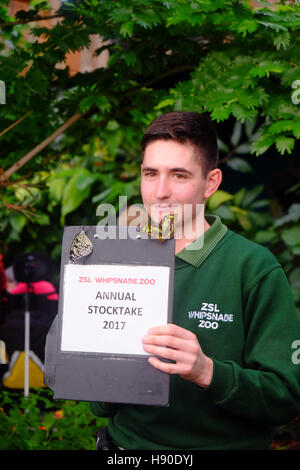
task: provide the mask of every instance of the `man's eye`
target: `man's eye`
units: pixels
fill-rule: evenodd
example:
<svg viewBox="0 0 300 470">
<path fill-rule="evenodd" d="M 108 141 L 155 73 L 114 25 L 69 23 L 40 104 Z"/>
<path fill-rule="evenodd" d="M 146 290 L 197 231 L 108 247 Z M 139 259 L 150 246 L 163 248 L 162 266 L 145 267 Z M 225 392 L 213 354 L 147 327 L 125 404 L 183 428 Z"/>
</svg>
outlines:
<svg viewBox="0 0 300 470">
<path fill-rule="evenodd" d="M 176 179 L 185 179 L 186 177 L 187 176 L 181 173 L 175 173 L 174 176 Z"/>
<path fill-rule="evenodd" d="M 145 177 L 150 178 L 155 176 L 155 172 L 145 172 L 144 175 Z"/>
</svg>

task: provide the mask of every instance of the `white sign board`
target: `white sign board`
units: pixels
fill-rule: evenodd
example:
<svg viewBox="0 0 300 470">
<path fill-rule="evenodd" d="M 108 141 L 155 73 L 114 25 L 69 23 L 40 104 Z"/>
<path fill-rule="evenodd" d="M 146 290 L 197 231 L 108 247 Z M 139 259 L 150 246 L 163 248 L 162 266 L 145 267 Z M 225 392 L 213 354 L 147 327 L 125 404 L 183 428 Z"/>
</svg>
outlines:
<svg viewBox="0 0 300 470">
<path fill-rule="evenodd" d="M 151 326 L 167 324 L 170 268 L 165 266 L 111 265 L 71 265 L 65 265 L 64 280 L 64 291 L 62 325 L 61 351 L 122 354 L 135 355 L 149 355 L 143 349 L 141 340 Z"/>
</svg>

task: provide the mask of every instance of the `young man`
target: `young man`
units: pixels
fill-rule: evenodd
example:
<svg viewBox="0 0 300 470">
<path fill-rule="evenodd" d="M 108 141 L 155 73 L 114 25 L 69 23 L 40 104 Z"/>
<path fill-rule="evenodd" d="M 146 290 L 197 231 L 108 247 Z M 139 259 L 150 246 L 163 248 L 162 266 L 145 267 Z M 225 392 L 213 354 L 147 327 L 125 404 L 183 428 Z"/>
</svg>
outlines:
<svg viewBox="0 0 300 470">
<path fill-rule="evenodd" d="M 170 375 L 170 399 L 168 407 L 161 407 L 107 404 L 91 404 L 95 414 L 110 417 L 108 431 L 113 444 L 126 450 L 141 449 L 268 449 L 271 443 L 273 426 L 290 422 L 300 411 L 300 381 L 299 366 L 292 359 L 294 341 L 300 338 L 300 329 L 288 282 L 282 268 L 269 250 L 234 233 L 225 226 L 217 216 L 206 216 L 201 236 L 204 241 L 202 248 L 192 249 L 197 240 L 187 239 L 182 229 L 182 238 L 176 240 L 175 278 L 173 323 L 152 328 L 142 339 L 145 351 L 150 353 L 149 362 L 158 369 Z M 186 225 L 195 228 L 197 220 L 196 204 L 201 205 L 218 189 L 222 178 L 218 165 L 217 137 L 212 123 L 201 115 L 189 112 L 173 112 L 158 117 L 147 129 L 142 142 L 143 155 L 141 191 L 144 204 L 154 220 L 160 220 L 167 212 L 179 213 L 178 223 L 181 229 Z M 154 356 L 173 361 L 164 362 Z"/>
</svg>

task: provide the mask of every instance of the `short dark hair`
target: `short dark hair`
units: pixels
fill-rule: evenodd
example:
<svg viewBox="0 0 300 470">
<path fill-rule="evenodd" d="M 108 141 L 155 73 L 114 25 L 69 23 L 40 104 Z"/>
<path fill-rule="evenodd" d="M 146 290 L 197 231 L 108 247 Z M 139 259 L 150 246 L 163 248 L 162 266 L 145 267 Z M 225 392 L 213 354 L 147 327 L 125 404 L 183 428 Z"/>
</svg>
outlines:
<svg viewBox="0 0 300 470">
<path fill-rule="evenodd" d="M 190 143 L 194 148 L 196 158 L 202 163 L 205 174 L 218 166 L 219 158 L 216 129 L 211 120 L 206 116 L 197 112 L 179 111 L 174 111 L 163 114 L 157 117 L 148 127 L 145 132 L 141 142 L 142 148 L 142 155 L 144 158 L 144 153 L 148 144 L 157 140 L 173 140 L 182 143 Z"/>
</svg>

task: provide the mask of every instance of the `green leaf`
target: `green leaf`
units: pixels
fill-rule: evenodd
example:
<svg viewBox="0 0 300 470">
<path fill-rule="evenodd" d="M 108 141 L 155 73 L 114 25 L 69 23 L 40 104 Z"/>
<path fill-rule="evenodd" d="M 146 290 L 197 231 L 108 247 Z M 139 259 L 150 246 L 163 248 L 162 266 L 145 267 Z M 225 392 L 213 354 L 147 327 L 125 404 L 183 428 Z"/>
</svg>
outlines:
<svg viewBox="0 0 300 470">
<path fill-rule="evenodd" d="M 292 247 L 292 252 L 295 256 L 299 256 L 300 254 L 300 245 Z"/>
<path fill-rule="evenodd" d="M 47 413 L 43 420 L 43 424 L 48 430 L 52 427 L 56 420 L 54 413 Z"/>
<path fill-rule="evenodd" d="M 174 99 L 169 98 L 167 99 L 166 99 L 162 101 L 157 105 L 156 105 L 154 109 L 157 110 L 159 110 L 168 106 L 170 106 L 174 105 L 175 101 Z"/>
<path fill-rule="evenodd" d="M 253 201 L 257 198 L 259 194 L 263 191 L 264 187 L 262 184 L 251 189 L 247 189 L 245 192 L 242 202 L 242 207 L 247 208 L 250 206 Z"/>
<path fill-rule="evenodd" d="M 234 127 L 232 135 L 230 140 L 232 144 L 232 145 L 237 146 L 238 142 L 240 141 L 242 130 L 242 124 L 238 121 L 236 121 Z"/>
<path fill-rule="evenodd" d="M 266 27 L 267 28 L 273 29 L 278 32 L 281 31 L 287 32 L 288 31 L 286 27 L 281 24 L 270 22 L 262 21 L 258 21 L 258 23 Z"/>
<path fill-rule="evenodd" d="M 253 77 L 257 77 L 261 78 L 265 76 L 269 77 L 270 73 L 282 73 L 286 70 L 287 66 L 285 64 L 278 61 L 265 60 L 265 61 L 260 62 L 257 67 L 252 68 L 250 73 Z"/>
<path fill-rule="evenodd" d="M 254 240 L 255 242 L 263 244 L 266 243 L 270 243 L 276 240 L 278 236 L 274 229 L 270 229 L 268 230 L 259 230 L 256 234 Z"/>
<path fill-rule="evenodd" d="M 214 214 L 219 216 L 223 221 L 223 219 L 225 220 L 229 223 L 233 222 L 235 220 L 235 216 L 231 209 L 225 205 L 222 205 L 220 206 L 214 210 Z"/>
<path fill-rule="evenodd" d="M 295 140 L 292 138 L 290 138 L 283 136 L 281 137 L 276 138 L 275 143 L 276 141 L 276 147 L 278 151 L 282 154 L 283 154 L 286 152 L 290 154 L 291 154 L 295 144 Z"/>
<path fill-rule="evenodd" d="M 292 131 L 296 139 L 300 139 L 300 120 L 297 121 L 292 123 Z"/>
<path fill-rule="evenodd" d="M 36 211 L 35 215 L 34 220 L 37 224 L 44 226 L 45 225 L 49 225 L 50 223 L 50 219 L 49 215 L 40 211 Z"/>
<path fill-rule="evenodd" d="M 98 177 L 98 175 L 97 174 L 93 174 L 85 170 L 85 171 L 78 175 L 77 180 L 76 178 L 76 183 L 78 190 L 82 191 L 95 182 Z"/>
<path fill-rule="evenodd" d="M 95 102 L 94 97 L 95 96 L 91 95 L 84 98 L 80 101 L 79 106 L 80 111 L 83 112 L 87 111 L 94 103 Z"/>
<path fill-rule="evenodd" d="M 232 194 L 222 190 L 218 190 L 208 199 L 207 203 L 210 210 L 213 211 L 222 204 L 227 201 L 232 199 L 233 198 Z"/>
<path fill-rule="evenodd" d="M 108 138 L 106 143 L 109 154 L 115 157 L 117 153 L 122 141 L 124 136 L 124 131 L 120 128 L 119 127 L 116 131 L 109 134 Z"/>
<path fill-rule="evenodd" d="M 252 137 L 253 133 L 254 130 L 257 123 L 258 122 L 254 119 L 252 120 L 246 120 L 245 125 L 245 130 L 246 134 L 249 139 Z"/>
<path fill-rule="evenodd" d="M 218 147 L 220 151 L 221 149 L 221 151 L 226 153 L 229 152 L 229 148 L 228 145 L 218 138 Z"/>
<path fill-rule="evenodd" d="M 83 168 L 80 169 L 76 169 L 75 173 L 69 181 L 65 187 L 63 194 L 62 203 L 62 207 L 61 211 L 62 217 L 61 221 L 63 222 L 66 215 L 78 208 L 81 203 L 90 195 L 91 186 L 94 181 L 89 171 Z M 83 182 L 86 178 L 88 182 L 85 186 Z"/>
<path fill-rule="evenodd" d="M 233 103 L 231 107 L 233 116 L 239 121 L 243 123 L 244 122 L 248 119 L 251 118 L 251 111 L 250 111 L 239 103 Z"/>
<path fill-rule="evenodd" d="M 266 152 L 269 148 L 274 142 L 273 138 L 271 136 L 267 135 L 260 135 L 262 136 L 258 137 L 256 141 L 254 141 L 251 145 L 251 153 L 255 153 L 256 155 L 260 155 Z"/>
<path fill-rule="evenodd" d="M 249 220 L 258 228 L 266 227 L 272 223 L 272 219 L 270 215 L 268 213 L 258 212 L 257 211 L 249 210 L 248 213 Z M 252 206 L 251 204 L 251 208 L 252 210 Z"/>
<path fill-rule="evenodd" d="M 270 125 L 268 131 L 271 135 L 278 134 L 282 133 L 286 131 L 290 131 L 293 127 L 293 121 L 289 120 L 280 120 Z"/>
<path fill-rule="evenodd" d="M 49 194 L 55 201 L 59 201 L 62 199 L 63 193 L 66 183 L 65 179 L 61 177 L 55 177 L 55 175 L 49 179 L 47 183 L 47 185 L 49 188 Z"/>
<path fill-rule="evenodd" d="M 126 37 L 130 37 L 133 35 L 134 23 L 133 21 L 130 21 L 123 23 L 120 28 L 120 32 L 121 36 Z"/>
<path fill-rule="evenodd" d="M 241 226 L 245 231 L 249 231 L 252 229 L 252 225 L 251 222 L 247 216 L 241 213 L 237 212 L 236 214 L 238 221 Z"/>
<path fill-rule="evenodd" d="M 274 41 L 274 45 L 275 45 L 277 50 L 283 49 L 286 50 L 290 44 L 291 38 L 291 37 L 288 31 L 284 32 L 283 32 L 275 36 Z"/>
<path fill-rule="evenodd" d="M 137 56 L 135 51 L 134 50 L 130 50 L 124 54 L 124 59 L 127 65 L 130 66 L 135 66 L 137 62 Z"/>
<path fill-rule="evenodd" d="M 18 239 L 19 235 L 23 229 L 26 224 L 27 220 L 25 216 L 22 214 L 18 212 L 12 212 L 10 215 L 9 220 L 13 230 L 13 234 L 12 235 L 14 239 Z"/>
<path fill-rule="evenodd" d="M 241 205 L 246 192 L 246 190 L 245 188 L 241 188 L 234 196 L 233 201 L 234 204 L 239 207 Z"/>
<path fill-rule="evenodd" d="M 105 197 L 109 195 L 112 189 L 112 187 L 109 187 L 97 195 L 92 198 L 92 203 L 95 203 L 100 201 L 104 199 L 105 199 Z"/>
<path fill-rule="evenodd" d="M 258 28 L 258 24 L 256 20 L 252 19 L 250 20 L 248 19 L 244 19 L 246 20 L 242 20 L 239 24 L 237 30 L 238 33 L 242 33 L 244 37 L 248 34 L 246 33 L 253 33 Z"/>
<path fill-rule="evenodd" d="M 252 208 L 250 209 L 256 209 L 264 207 L 269 206 L 270 202 L 270 200 L 268 199 L 263 199 L 256 201 L 252 203 L 250 207 Z"/>
<path fill-rule="evenodd" d="M 295 246 L 299 245 L 300 235 L 300 227 L 298 224 L 297 226 L 287 229 L 283 230 L 281 236 L 283 237 L 282 238 L 286 244 L 287 245 L 291 247 L 297 247 Z"/>
<path fill-rule="evenodd" d="M 81 100 L 79 104 L 79 108 L 81 112 L 85 112 L 89 109 L 95 104 L 101 111 L 109 111 L 111 107 L 111 105 L 107 97 L 101 94 L 97 94 L 99 95 L 93 95 L 87 96 Z"/>
<path fill-rule="evenodd" d="M 250 164 L 244 159 L 236 157 L 234 157 L 227 161 L 227 165 L 231 168 L 242 173 L 249 173 L 253 172 L 253 170 Z"/>
<path fill-rule="evenodd" d="M 300 220 L 300 204 L 296 203 L 295 203 L 289 208 L 288 213 L 287 215 L 281 217 L 275 221 L 274 226 L 274 227 L 278 227 L 287 223 L 294 222 L 298 222 L 296 221 Z"/>
<path fill-rule="evenodd" d="M 225 120 L 230 116 L 231 112 L 231 107 L 229 106 L 221 106 L 223 107 L 218 107 L 213 110 L 211 114 L 211 117 L 212 119 L 217 121 L 218 123 Z"/>
<path fill-rule="evenodd" d="M 298 289 L 300 294 L 300 267 L 296 267 L 290 274 L 289 277 L 289 281 L 292 287 Z"/>
<path fill-rule="evenodd" d="M 110 131 L 114 131 L 118 129 L 120 127 L 118 122 L 115 120 L 111 120 L 107 122 L 106 129 Z"/>
<path fill-rule="evenodd" d="M 239 154 L 250 154 L 251 150 L 251 147 L 249 143 L 244 143 L 239 145 L 238 145 L 235 150 L 236 153 Z"/>
</svg>

